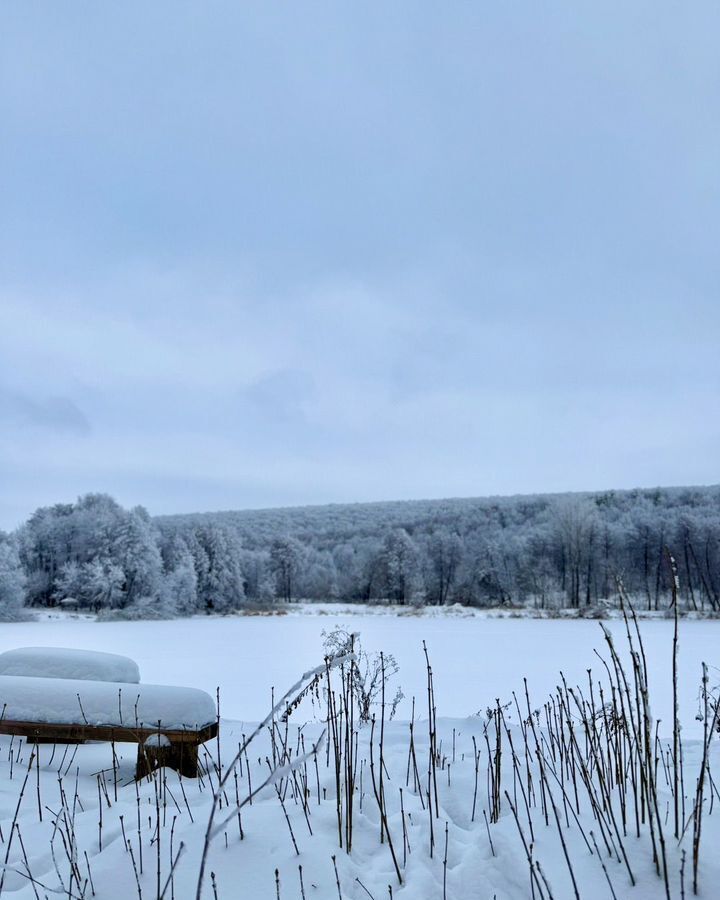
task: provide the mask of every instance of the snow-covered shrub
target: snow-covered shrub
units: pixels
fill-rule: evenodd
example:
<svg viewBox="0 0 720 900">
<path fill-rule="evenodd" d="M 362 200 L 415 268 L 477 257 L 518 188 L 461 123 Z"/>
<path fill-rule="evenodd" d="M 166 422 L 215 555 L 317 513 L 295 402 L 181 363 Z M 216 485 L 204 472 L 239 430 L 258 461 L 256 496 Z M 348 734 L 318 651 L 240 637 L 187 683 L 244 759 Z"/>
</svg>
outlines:
<svg viewBox="0 0 720 900">
<path fill-rule="evenodd" d="M 176 615 L 175 608 L 170 604 L 163 602 L 162 597 L 152 596 L 144 596 L 139 598 L 131 604 L 122 608 L 114 609 L 101 609 L 98 614 L 98 620 L 105 621 L 150 620 L 166 620 L 172 618 Z"/>
<path fill-rule="evenodd" d="M 360 715 L 360 721 L 364 723 L 369 722 L 372 716 L 372 708 L 380 704 L 383 687 L 383 675 L 385 680 L 387 711 L 388 720 L 392 719 L 403 696 L 400 686 L 391 697 L 387 692 L 387 683 L 400 671 L 394 655 L 376 652 L 370 655 L 361 646 L 359 633 L 350 633 L 339 625 L 330 631 L 322 631 L 324 649 L 327 658 L 331 660 L 354 653 L 355 660 L 351 673 Z"/>
</svg>

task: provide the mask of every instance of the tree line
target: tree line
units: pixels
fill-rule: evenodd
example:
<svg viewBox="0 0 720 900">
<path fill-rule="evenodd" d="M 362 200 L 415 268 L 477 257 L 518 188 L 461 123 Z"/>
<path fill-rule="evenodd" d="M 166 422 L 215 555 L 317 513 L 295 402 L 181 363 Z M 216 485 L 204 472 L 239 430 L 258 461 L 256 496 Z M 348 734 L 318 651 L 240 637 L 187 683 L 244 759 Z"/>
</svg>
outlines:
<svg viewBox="0 0 720 900">
<path fill-rule="evenodd" d="M 72 503 L 41 507 L 14 534 L 0 536 L 0 611 L 7 619 L 24 607 L 63 606 L 132 617 L 160 617 L 208 612 L 222 613 L 248 606 L 300 600 L 484 606 L 530 605 L 542 608 L 586 608 L 616 602 L 619 578 L 638 606 L 649 609 L 666 608 L 672 591 L 667 552 L 675 556 L 680 578 L 680 600 L 684 608 L 720 612 L 720 487 L 640 490 L 579 494 L 342 505 L 152 517 L 141 507 L 127 510 L 106 494 L 89 494 Z"/>
</svg>

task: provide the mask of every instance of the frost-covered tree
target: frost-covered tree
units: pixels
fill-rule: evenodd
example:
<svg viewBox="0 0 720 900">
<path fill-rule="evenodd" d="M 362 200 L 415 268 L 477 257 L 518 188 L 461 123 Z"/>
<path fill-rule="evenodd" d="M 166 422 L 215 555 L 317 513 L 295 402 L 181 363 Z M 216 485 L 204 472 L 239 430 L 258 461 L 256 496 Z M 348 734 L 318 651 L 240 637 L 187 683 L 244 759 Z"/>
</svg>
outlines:
<svg viewBox="0 0 720 900">
<path fill-rule="evenodd" d="M 383 547 L 382 556 L 387 595 L 389 599 L 401 604 L 414 602 L 421 596 L 422 586 L 418 550 L 412 539 L 405 529 L 400 528 L 392 531 L 386 536 Z"/>
<path fill-rule="evenodd" d="M 558 547 L 560 554 L 560 570 L 562 589 L 566 591 L 569 602 L 572 607 L 579 607 L 583 598 L 588 605 L 592 596 L 592 582 L 595 552 L 595 542 L 598 526 L 597 505 L 591 500 L 583 498 L 568 498 L 558 502 L 555 507 L 555 522 L 558 538 Z"/>
<path fill-rule="evenodd" d="M 20 556 L 27 579 L 27 598 L 29 605 L 40 604 L 52 604 L 55 587 L 55 580 L 60 569 L 70 558 L 71 550 L 70 526 L 67 521 L 74 511 L 73 504 L 58 504 L 52 507 L 39 508 L 19 532 L 19 544 Z"/>
<path fill-rule="evenodd" d="M 246 597 L 249 602 L 262 605 L 268 605 L 273 603 L 275 599 L 275 579 L 271 568 L 270 553 L 266 551 L 252 551 L 243 549 L 241 556 L 241 563 L 244 579 Z"/>
<path fill-rule="evenodd" d="M 163 609 L 166 614 L 191 615 L 197 611 L 198 598 L 197 591 L 198 579 L 193 557 L 187 544 L 181 537 L 175 536 L 165 555 L 165 570 L 161 592 L 161 596 Z"/>
<path fill-rule="evenodd" d="M 96 557 L 81 565 L 71 560 L 63 565 L 56 580 L 56 600 L 72 599 L 76 601 L 79 607 L 97 612 L 103 609 L 120 609 L 126 605 L 124 587 L 127 578 L 121 567 L 106 557 Z"/>
<path fill-rule="evenodd" d="M 275 579 L 275 592 L 277 597 L 289 603 L 296 597 L 297 581 L 303 558 L 303 545 L 296 539 L 291 537 L 275 538 L 270 549 L 270 562 L 271 570 Z"/>
<path fill-rule="evenodd" d="M 0 619 L 7 621 L 19 618 L 25 599 L 25 592 L 26 578 L 22 567 L 15 540 L 0 531 Z"/>
<path fill-rule="evenodd" d="M 54 588 L 52 599 L 60 602 L 65 601 L 76 602 L 81 606 L 86 593 L 84 578 L 84 566 L 73 560 L 69 560 L 61 566 L 54 579 Z"/>
<path fill-rule="evenodd" d="M 312 599 L 325 599 L 334 600 L 338 598 L 338 581 L 335 563 L 332 554 L 327 551 L 318 551 L 311 548 L 307 553 L 298 578 L 298 589 L 301 597 Z"/>
<path fill-rule="evenodd" d="M 428 598 L 431 602 L 443 605 L 449 602 L 456 580 L 462 558 L 463 546 L 459 536 L 445 527 L 441 527 L 434 532 L 427 544 L 426 557 L 426 582 L 428 586 Z"/>
<path fill-rule="evenodd" d="M 213 525 L 203 529 L 198 536 L 203 552 L 200 556 L 201 568 L 198 572 L 198 599 L 200 607 L 207 611 L 224 612 L 239 608 L 245 599 L 243 574 L 240 565 L 241 545 L 236 535 L 228 529 Z"/>
<path fill-rule="evenodd" d="M 126 511 L 112 498 L 104 494 L 87 494 L 74 503 L 38 509 L 20 533 L 21 556 L 28 576 L 30 603 L 51 605 L 67 597 L 74 597 L 86 608 L 122 608 L 135 602 L 142 597 L 157 599 L 161 585 L 162 565 L 156 536 L 150 517 L 142 508 Z"/>
<path fill-rule="evenodd" d="M 162 566 L 161 555 L 149 516 L 142 507 L 138 507 L 120 517 L 110 536 L 110 557 L 117 566 L 123 570 L 125 577 L 123 588 L 123 605 L 129 605 L 143 598 L 158 598 L 161 586 Z"/>
</svg>

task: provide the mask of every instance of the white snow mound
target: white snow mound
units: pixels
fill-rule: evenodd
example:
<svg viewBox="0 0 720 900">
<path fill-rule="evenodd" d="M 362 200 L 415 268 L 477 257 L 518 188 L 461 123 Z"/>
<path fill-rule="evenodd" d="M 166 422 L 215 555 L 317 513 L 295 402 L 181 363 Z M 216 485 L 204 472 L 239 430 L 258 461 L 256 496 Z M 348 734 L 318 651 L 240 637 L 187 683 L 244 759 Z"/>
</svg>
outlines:
<svg viewBox="0 0 720 900">
<path fill-rule="evenodd" d="M 147 748 L 167 748 L 171 746 L 171 742 L 167 735 L 160 733 L 153 733 L 145 740 L 143 746 Z"/>
<path fill-rule="evenodd" d="M 98 682 L 76 679 L 54 679 L 0 675 L 0 720 L 44 723 L 159 728 L 165 731 L 189 729 L 195 730 L 216 721 L 216 706 L 210 695 L 196 688 L 143 684 Z"/>
<path fill-rule="evenodd" d="M 87 680 L 130 683 L 140 683 L 140 673 L 137 663 L 128 657 L 112 653 L 53 647 L 29 647 L 10 650 L 0 654 L 0 675 L 7 675 Z"/>
</svg>

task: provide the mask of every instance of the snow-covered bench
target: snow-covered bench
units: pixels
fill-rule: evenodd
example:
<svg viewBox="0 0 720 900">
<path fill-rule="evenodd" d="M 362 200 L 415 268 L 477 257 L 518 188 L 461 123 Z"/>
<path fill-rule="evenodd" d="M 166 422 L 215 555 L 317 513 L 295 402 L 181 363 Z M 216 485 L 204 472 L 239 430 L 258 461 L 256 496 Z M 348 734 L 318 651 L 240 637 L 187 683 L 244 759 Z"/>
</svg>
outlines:
<svg viewBox="0 0 720 900">
<path fill-rule="evenodd" d="M 129 657 L 104 652 L 52 647 L 29 647 L 10 650 L 0 654 L 0 675 L 10 675 L 55 678 L 63 678 L 128 683 L 140 683 L 140 673 L 137 663 Z"/>
<path fill-rule="evenodd" d="M 78 743 L 90 740 L 138 743 L 136 777 L 141 778 L 158 765 L 166 765 L 189 777 L 197 777 L 199 745 L 216 736 L 218 731 L 215 703 L 208 694 L 198 689 L 126 682 L 94 681 L 83 678 L 55 678 L 21 675 L 0 675 L 0 733 L 23 736 L 30 742 L 55 743 Z"/>
</svg>

